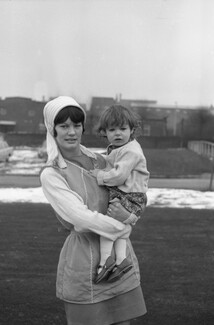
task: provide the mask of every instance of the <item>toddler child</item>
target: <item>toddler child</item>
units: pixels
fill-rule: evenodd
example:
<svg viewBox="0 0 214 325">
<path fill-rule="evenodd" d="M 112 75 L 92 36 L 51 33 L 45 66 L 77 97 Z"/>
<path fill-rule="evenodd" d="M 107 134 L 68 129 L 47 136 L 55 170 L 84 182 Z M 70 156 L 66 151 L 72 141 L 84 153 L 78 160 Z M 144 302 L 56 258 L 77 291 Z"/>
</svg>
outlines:
<svg viewBox="0 0 214 325">
<path fill-rule="evenodd" d="M 98 126 L 98 132 L 103 136 L 107 137 L 109 144 L 107 148 L 106 164 L 106 168 L 103 170 L 96 169 L 89 172 L 96 178 L 99 185 L 107 186 L 109 190 L 110 202 L 116 198 L 120 200 L 120 202 L 131 214 L 125 223 L 134 224 L 144 212 L 147 201 L 146 193 L 148 189 L 149 172 L 148 171 L 145 157 L 141 147 L 134 137 L 136 129 L 139 127 L 139 121 L 137 116 L 130 110 L 120 105 L 113 105 L 104 111 L 100 118 Z M 119 279 L 132 268 L 132 264 L 129 263 L 126 257 L 126 239 L 120 238 L 114 242 L 104 237 L 100 237 L 100 263 L 97 270 L 97 275 L 94 283 L 98 283 L 106 278 L 108 282 L 113 282 Z M 113 245 L 115 253 L 115 261 L 111 255 Z M 108 209 L 108 215 L 111 216 L 111 209 Z"/>
</svg>

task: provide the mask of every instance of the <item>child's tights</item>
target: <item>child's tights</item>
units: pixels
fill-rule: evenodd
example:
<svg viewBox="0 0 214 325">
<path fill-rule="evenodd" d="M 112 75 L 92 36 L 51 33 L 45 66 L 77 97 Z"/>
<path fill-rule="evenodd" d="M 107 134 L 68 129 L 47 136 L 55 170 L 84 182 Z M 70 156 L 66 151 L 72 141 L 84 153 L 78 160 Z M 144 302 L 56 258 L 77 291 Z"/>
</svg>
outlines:
<svg viewBox="0 0 214 325">
<path fill-rule="evenodd" d="M 116 264 L 119 265 L 126 257 L 127 240 L 123 238 L 120 238 L 118 239 L 114 242 L 106 238 L 101 236 L 100 239 L 100 264 L 102 267 L 105 263 L 108 257 L 111 255 L 113 246 L 114 246 L 114 248 L 116 259 Z"/>
</svg>

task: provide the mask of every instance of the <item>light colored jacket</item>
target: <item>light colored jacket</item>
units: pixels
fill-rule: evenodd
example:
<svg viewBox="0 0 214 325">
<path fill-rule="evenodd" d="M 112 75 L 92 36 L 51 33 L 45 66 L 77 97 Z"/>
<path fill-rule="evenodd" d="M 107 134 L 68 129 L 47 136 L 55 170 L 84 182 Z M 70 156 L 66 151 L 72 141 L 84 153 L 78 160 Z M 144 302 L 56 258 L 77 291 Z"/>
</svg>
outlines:
<svg viewBox="0 0 214 325">
<path fill-rule="evenodd" d="M 103 187 L 98 186 L 95 178 L 90 175 L 88 171 L 72 163 L 67 164 L 67 168 L 60 168 L 56 160 L 43 170 L 40 177 L 43 190 L 46 197 L 58 215 L 60 221 L 70 232 L 61 250 L 58 266 L 56 287 L 57 297 L 65 301 L 83 304 L 99 302 L 131 290 L 140 285 L 140 276 L 138 262 L 129 239 L 127 246 L 127 256 L 134 266 L 131 271 L 124 275 L 123 279 L 112 284 L 108 283 L 94 284 L 93 281 L 100 258 L 99 253 L 99 234 L 114 241 L 121 236 L 125 237 L 129 235 L 130 226 L 122 223 L 105 215 L 108 203 L 108 191 Z M 105 160 L 99 155 L 96 162 L 100 168 L 105 168 Z"/>
<path fill-rule="evenodd" d="M 97 176 L 97 180 L 99 185 L 113 186 L 117 186 L 121 190 L 127 193 L 134 192 L 140 192 L 147 193 L 148 187 L 149 173 L 147 169 L 146 159 L 144 155 L 143 151 L 139 143 L 135 139 L 122 146 L 113 150 L 112 150 L 110 154 L 106 156 L 107 165 L 105 169 L 98 172 Z"/>
</svg>

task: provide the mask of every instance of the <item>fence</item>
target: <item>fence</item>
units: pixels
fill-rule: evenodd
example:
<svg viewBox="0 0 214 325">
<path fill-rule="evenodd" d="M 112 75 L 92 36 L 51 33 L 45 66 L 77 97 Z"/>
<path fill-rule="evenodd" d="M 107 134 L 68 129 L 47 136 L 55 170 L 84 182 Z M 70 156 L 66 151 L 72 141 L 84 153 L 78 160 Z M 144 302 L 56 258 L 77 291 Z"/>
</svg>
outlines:
<svg viewBox="0 0 214 325">
<path fill-rule="evenodd" d="M 200 155 L 204 156 L 210 159 L 214 159 L 214 143 L 206 141 L 189 141 L 188 144 L 188 149 L 193 151 Z"/>
<path fill-rule="evenodd" d="M 212 163 L 212 165 L 210 177 L 209 190 L 212 191 L 212 185 L 214 177 L 214 143 L 206 141 L 189 141 L 188 144 L 188 149 L 189 149 L 197 153 L 198 154 L 206 157 L 209 158 Z"/>
</svg>

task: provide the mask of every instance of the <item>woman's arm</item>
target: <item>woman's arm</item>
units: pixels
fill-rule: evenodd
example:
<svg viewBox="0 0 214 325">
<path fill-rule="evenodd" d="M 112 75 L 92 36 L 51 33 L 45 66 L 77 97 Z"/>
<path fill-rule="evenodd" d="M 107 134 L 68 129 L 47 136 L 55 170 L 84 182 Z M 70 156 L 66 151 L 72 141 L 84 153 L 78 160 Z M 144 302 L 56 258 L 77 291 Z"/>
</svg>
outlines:
<svg viewBox="0 0 214 325">
<path fill-rule="evenodd" d="M 55 211 L 59 214 L 61 218 L 70 223 L 74 225 L 76 231 L 82 231 L 91 231 L 114 241 L 121 236 L 124 237 L 128 236 L 130 232 L 130 225 L 125 225 L 118 221 L 112 218 L 97 212 L 89 210 L 87 206 L 84 203 L 81 197 L 70 189 L 66 181 L 57 171 L 50 167 L 46 167 L 42 172 L 40 177 L 43 191 L 47 199 Z"/>
<path fill-rule="evenodd" d="M 133 213 L 131 213 L 122 206 L 119 199 L 117 198 L 116 198 L 111 201 L 110 202 L 107 213 L 109 216 L 124 223 L 124 224 L 128 224 L 135 225 L 139 218 Z M 126 218 L 125 220 L 123 219 Z"/>
</svg>

